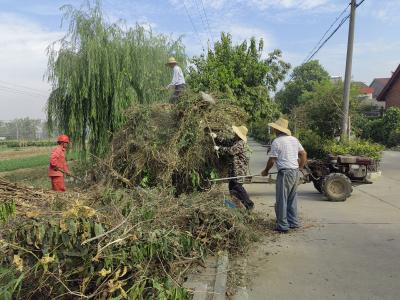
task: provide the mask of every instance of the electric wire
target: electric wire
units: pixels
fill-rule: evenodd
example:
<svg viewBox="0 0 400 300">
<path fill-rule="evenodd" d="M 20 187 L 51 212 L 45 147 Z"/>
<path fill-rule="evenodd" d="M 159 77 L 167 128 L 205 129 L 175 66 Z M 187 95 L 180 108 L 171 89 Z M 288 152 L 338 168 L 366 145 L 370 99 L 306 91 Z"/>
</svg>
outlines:
<svg viewBox="0 0 400 300">
<path fill-rule="evenodd" d="M 183 4 L 187 15 L 194 30 L 196 35 L 197 35 L 198 38 L 201 46 L 202 46 L 203 52 L 205 51 L 204 45 L 202 41 L 198 31 L 189 12 L 189 11 L 185 2 L 185 0 L 183 0 Z"/>
<path fill-rule="evenodd" d="M 356 7 L 358 7 L 366 0 L 361 0 L 361 2 L 357 4 L 356 3 Z"/>
<path fill-rule="evenodd" d="M 310 61 L 319 51 L 333 36 L 343 25 L 350 17 L 350 14 L 349 14 L 344 18 L 342 20 L 336 28 L 324 41 L 317 49 L 305 62 L 306 63 Z M 358 7 L 366 0 L 361 0 L 361 2 L 355 5 Z M 346 9 L 341 14 L 342 16 L 345 11 L 346 11 L 348 7 L 346 7 Z M 351 4 L 352 3 L 348 4 L 351 5 Z M 335 22 L 336 24 L 336 21 Z"/>
<path fill-rule="evenodd" d="M 6 86 L 0 85 L 0 91 L 6 92 L 14 94 L 22 95 L 26 95 L 38 97 L 46 97 L 49 96 L 43 93 L 39 93 L 22 90 L 11 88 Z"/>
<path fill-rule="evenodd" d="M 211 30 L 210 25 L 210 24 L 205 8 L 203 0 L 200 0 L 202 7 L 205 18 L 207 25 L 208 31 L 210 35 L 213 46 L 214 48 L 214 37 Z"/>
<path fill-rule="evenodd" d="M 314 51 L 320 44 L 329 32 L 337 22 L 343 15 L 347 10 L 350 5 L 349 3 L 346 7 L 334 21 L 329 27 L 323 35 L 318 42 L 314 47 L 307 55 L 303 62 L 304 64 L 307 60 L 307 59 Z"/>
<path fill-rule="evenodd" d="M 0 79 L 0 84 L 12 86 L 19 88 L 21 88 L 34 91 L 35 92 L 44 93 L 45 91 L 37 89 L 22 85 L 18 84 L 11 83 L 1 80 Z"/>
</svg>

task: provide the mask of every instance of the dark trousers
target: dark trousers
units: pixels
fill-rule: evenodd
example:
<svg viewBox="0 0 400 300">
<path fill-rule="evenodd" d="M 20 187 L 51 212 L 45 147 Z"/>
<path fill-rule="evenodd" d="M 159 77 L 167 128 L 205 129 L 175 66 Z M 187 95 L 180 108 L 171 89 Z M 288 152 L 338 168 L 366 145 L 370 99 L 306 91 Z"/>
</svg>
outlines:
<svg viewBox="0 0 400 300">
<path fill-rule="evenodd" d="M 254 204 L 250 199 L 247 192 L 241 183 L 240 183 L 236 180 L 230 180 L 229 183 L 229 190 L 231 195 L 234 196 L 239 199 L 246 208 L 247 209 L 252 209 L 254 206 Z"/>
<path fill-rule="evenodd" d="M 177 104 L 181 95 L 184 91 L 186 87 L 185 83 L 180 85 L 175 85 L 174 88 L 175 88 L 174 92 L 171 97 L 170 102 L 174 104 Z"/>
</svg>

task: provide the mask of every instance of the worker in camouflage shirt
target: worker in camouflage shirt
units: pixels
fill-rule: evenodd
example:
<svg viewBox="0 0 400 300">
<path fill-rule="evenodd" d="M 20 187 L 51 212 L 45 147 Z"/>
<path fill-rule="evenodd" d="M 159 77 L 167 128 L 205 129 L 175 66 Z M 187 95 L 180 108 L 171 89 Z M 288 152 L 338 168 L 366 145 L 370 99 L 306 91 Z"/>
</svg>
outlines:
<svg viewBox="0 0 400 300">
<path fill-rule="evenodd" d="M 247 135 L 248 129 L 244 126 L 237 127 L 232 125 L 232 129 L 236 136 L 232 139 L 223 139 L 217 138 L 216 133 L 211 133 L 211 136 L 215 139 L 219 146 L 215 146 L 215 150 L 220 152 L 222 154 L 226 154 L 230 156 L 229 169 L 229 177 L 245 176 L 247 175 L 249 160 L 246 154 L 247 139 Z M 247 192 L 241 183 L 236 179 L 229 179 L 229 190 L 231 195 L 239 199 L 247 209 L 251 209 L 254 207 L 254 203 L 250 199 Z"/>
</svg>

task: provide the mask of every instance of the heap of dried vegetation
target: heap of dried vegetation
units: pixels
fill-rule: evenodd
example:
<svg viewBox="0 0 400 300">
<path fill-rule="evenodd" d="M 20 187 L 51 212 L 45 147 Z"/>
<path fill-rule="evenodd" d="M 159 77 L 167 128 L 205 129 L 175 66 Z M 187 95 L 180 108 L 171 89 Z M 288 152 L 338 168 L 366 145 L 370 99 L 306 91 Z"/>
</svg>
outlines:
<svg viewBox="0 0 400 300">
<path fill-rule="evenodd" d="M 213 148 L 213 142 L 208 133 L 210 129 L 223 137 L 232 137 L 231 126 L 244 124 L 247 119 L 247 115 L 244 111 L 227 100 L 218 101 L 214 104 L 204 102 L 199 94 L 194 94 L 189 92 L 183 96 L 178 106 L 167 104 L 159 104 L 136 106 L 127 112 L 127 122 L 123 129 L 115 135 L 112 143 L 111 152 L 107 160 L 102 161 L 101 165 L 104 172 L 101 178 L 107 177 L 117 186 L 121 185 L 131 187 L 138 185 L 145 187 L 163 186 L 167 188 L 174 187 L 177 193 L 191 192 L 205 186 L 209 177 L 226 175 L 226 157 L 218 158 Z"/>
<path fill-rule="evenodd" d="M 211 105 L 201 101 L 200 96 L 188 93 L 177 107 L 166 104 L 136 107 L 129 111 L 127 124 L 114 138 L 109 156 L 104 160 L 99 160 L 96 172 L 98 183 L 85 192 L 71 192 L 60 194 L 27 188 L 0 179 L 0 252 L 0 299 L 72 299 L 186 299 L 190 298 L 190 292 L 181 286 L 190 267 L 201 265 L 206 255 L 225 250 L 231 253 L 242 253 L 255 237 L 257 230 L 265 223 L 259 215 L 241 210 L 228 209 L 224 205 L 224 194 L 217 188 L 202 190 L 207 178 L 216 174 L 223 175 L 225 171 L 224 157 L 218 158 L 213 150 L 213 143 L 208 133 L 210 128 L 220 135 L 229 136 L 231 124 L 240 124 L 247 118 L 243 111 L 227 102 L 221 101 Z"/>
<path fill-rule="evenodd" d="M 254 238 L 256 230 L 262 222 L 260 216 L 239 210 L 229 210 L 223 206 L 223 193 L 214 189 L 205 193 L 183 194 L 176 199 L 173 192 L 166 189 L 146 189 L 138 188 L 134 190 L 101 188 L 86 194 L 70 193 L 63 195 L 52 193 L 46 193 L 10 184 L 2 180 L 0 184 L 0 204 L 13 203 L 16 209 L 15 214 L 2 223 L 0 248 L 2 253 L 0 275 L 0 298 L 5 299 L 42 299 L 56 297 L 67 300 L 72 296 L 88 299 L 118 297 L 115 299 L 186 299 L 191 296 L 181 285 L 189 268 L 202 263 L 205 256 L 222 250 L 240 254 Z M 8 193 L 6 186 L 11 186 L 16 193 L 16 198 L 2 197 Z M 30 198 L 36 201 L 28 204 Z"/>
</svg>

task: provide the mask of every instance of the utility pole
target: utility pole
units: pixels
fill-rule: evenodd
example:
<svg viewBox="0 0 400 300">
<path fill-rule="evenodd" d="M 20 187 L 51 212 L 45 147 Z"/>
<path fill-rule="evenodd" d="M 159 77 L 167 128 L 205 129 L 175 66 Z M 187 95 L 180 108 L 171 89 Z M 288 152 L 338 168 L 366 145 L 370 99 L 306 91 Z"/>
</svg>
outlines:
<svg viewBox="0 0 400 300">
<path fill-rule="evenodd" d="M 348 135 L 349 117 L 349 102 L 351 82 L 352 72 L 352 63 L 353 53 L 354 39 L 355 21 L 355 17 L 356 9 L 357 5 L 356 0 L 351 0 L 351 8 L 349 28 L 347 53 L 346 64 L 345 79 L 344 83 L 343 106 L 343 115 L 341 131 L 341 139 L 346 141 L 349 137 Z"/>
</svg>

